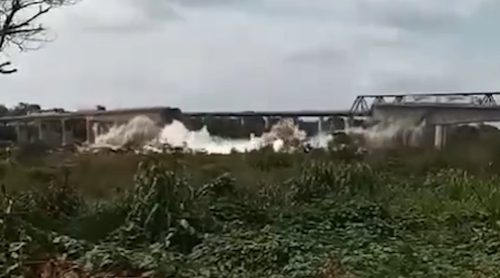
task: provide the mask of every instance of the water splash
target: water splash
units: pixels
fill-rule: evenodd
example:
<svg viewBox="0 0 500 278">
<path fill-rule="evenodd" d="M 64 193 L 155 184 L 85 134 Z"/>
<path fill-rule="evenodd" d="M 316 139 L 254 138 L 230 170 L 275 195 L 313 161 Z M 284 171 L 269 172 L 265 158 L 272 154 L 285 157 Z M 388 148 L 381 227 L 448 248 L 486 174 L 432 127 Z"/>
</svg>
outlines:
<svg viewBox="0 0 500 278">
<path fill-rule="evenodd" d="M 345 133 L 353 138 L 363 140 L 363 145 L 372 149 L 389 147 L 399 143 L 409 146 L 416 146 L 422 143 L 424 133 L 424 129 L 426 125 L 425 122 L 415 123 L 417 122 L 411 122 L 404 120 L 390 120 L 388 121 L 384 121 L 369 127 L 352 127 L 350 126 L 346 128 Z"/>
<path fill-rule="evenodd" d="M 270 131 L 259 137 L 253 135 L 248 139 L 229 139 L 212 136 L 208 131 L 206 126 L 200 130 L 192 131 L 186 128 L 182 122 L 174 120 L 171 124 L 167 125 L 162 129 L 156 126 L 152 120 L 144 116 L 138 116 L 126 124 L 112 127 L 107 133 L 97 136 L 93 147 L 98 148 L 107 147 L 115 149 L 128 147 L 141 148 L 145 148 L 150 151 L 163 152 L 165 146 L 176 148 L 182 148 L 187 151 L 202 152 L 210 154 L 228 154 L 232 152 L 248 152 L 258 150 L 267 147 L 271 147 L 276 151 L 287 151 L 296 149 L 303 145 L 307 140 L 306 132 L 301 130 L 294 123 L 292 119 L 283 119 L 272 127 Z M 308 140 L 312 146 L 327 146 L 325 139 L 319 135 Z"/>
<path fill-rule="evenodd" d="M 136 148 L 141 146 L 145 143 L 155 139 L 160 131 L 161 130 L 149 117 L 143 116 L 137 116 L 124 125 L 116 125 L 111 127 L 108 132 L 101 135 L 96 136 L 94 146 L 99 147 L 113 147 L 117 148 L 128 147 Z"/>
<path fill-rule="evenodd" d="M 201 151 L 213 154 L 228 154 L 233 151 L 242 152 L 246 152 L 258 149 L 262 147 L 260 138 L 252 138 L 249 140 L 234 140 L 226 139 L 210 135 L 205 125 L 201 130 L 195 131 L 191 131 L 186 128 L 183 123 L 174 120 L 172 123 L 164 127 L 159 134 L 156 143 L 173 147 L 180 147 L 188 149 L 192 151 Z"/>
<path fill-rule="evenodd" d="M 259 137 L 253 135 L 246 139 L 230 139 L 214 136 L 209 133 L 206 126 L 194 132 L 186 128 L 182 122 L 176 120 L 162 128 L 158 127 L 152 120 L 145 116 L 137 116 L 126 124 L 112 127 L 108 132 L 96 137 L 94 148 L 100 148 L 104 147 L 113 149 L 128 148 L 140 149 L 155 152 L 162 152 L 166 149 L 181 148 L 185 151 L 200 152 L 211 154 L 229 154 L 233 152 L 248 152 L 270 147 L 276 152 L 285 151 L 294 151 L 305 145 L 315 148 L 327 148 L 335 136 L 327 133 L 321 133 L 309 138 L 305 131 L 299 129 L 292 119 L 283 119 L 273 126 L 270 131 Z M 405 145 L 418 145 L 421 140 L 425 123 L 416 124 L 399 121 L 389 121 L 376 124 L 369 127 L 359 127 L 349 126 L 346 120 L 346 128 L 343 132 L 367 148 L 382 148 L 393 145 L 402 138 Z"/>
</svg>

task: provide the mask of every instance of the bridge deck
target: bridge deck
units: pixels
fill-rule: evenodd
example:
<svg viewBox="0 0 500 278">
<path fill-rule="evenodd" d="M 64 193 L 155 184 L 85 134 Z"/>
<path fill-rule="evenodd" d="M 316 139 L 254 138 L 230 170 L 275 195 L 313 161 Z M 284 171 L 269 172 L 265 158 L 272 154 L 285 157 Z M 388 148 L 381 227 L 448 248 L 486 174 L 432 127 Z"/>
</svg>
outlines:
<svg viewBox="0 0 500 278">
<path fill-rule="evenodd" d="M 204 112 L 179 112 L 183 115 L 190 117 L 320 117 L 343 116 L 362 116 L 363 114 L 359 113 L 355 114 L 347 110 L 343 111 L 339 111 L 331 110 L 327 111 L 319 110 L 308 110 L 304 111 L 242 111 L 238 112 L 226 111 Z M 124 109 L 120 110 L 98 111 L 82 111 L 72 112 L 50 113 L 33 114 L 29 115 L 16 116 L 0 117 L 0 123 L 31 121 L 36 120 L 47 120 L 74 119 L 78 119 L 88 117 L 109 116 L 114 115 L 135 114 L 139 115 L 143 113 L 149 113 L 160 112 L 165 109 L 172 109 L 165 107 L 155 107 L 151 108 Z"/>
<path fill-rule="evenodd" d="M 205 112 L 183 112 L 183 114 L 187 116 L 206 117 L 250 117 L 254 116 L 259 117 L 317 117 L 340 116 L 350 116 L 355 115 L 347 110 L 343 111 L 333 110 L 305 110 L 303 111 L 249 111 L 235 112 L 227 111 Z"/>
<path fill-rule="evenodd" d="M 427 108 L 432 109 L 466 109 L 489 110 L 500 110 L 500 105 L 492 105 L 488 106 L 484 105 L 467 103 L 444 103 L 424 102 L 419 103 L 378 103 L 373 105 L 374 108 L 379 107 L 388 107 L 407 108 L 411 109 L 418 108 L 423 109 Z"/>
<path fill-rule="evenodd" d="M 372 98 L 383 97 L 389 97 L 387 98 L 394 97 L 435 97 L 458 96 L 478 96 L 491 95 L 493 96 L 500 95 L 500 92 L 436 92 L 432 93 L 417 93 L 395 94 L 378 94 L 380 95 L 369 94 L 359 95 L 358 97 Z"/>
<path fill-rule="evenodd" d="M 145 108 L 133 108 L 127 109 L 107 110 L 109 111 L 103 110 L 77 111 L 73 112 L 61 112 L 39 113 L 17 116 L 12 116 L 0 117 L 0 123 L 13 122 L 31 121 L 39 119 L 42 120 L 49 120 L 72 119 L 78 119 L 88 117 L 108 116 L 117 115 L 139 114 L 154 113 L 164 111 L 173 108 L 167 107 L 147 107 Z"/>
</svg>

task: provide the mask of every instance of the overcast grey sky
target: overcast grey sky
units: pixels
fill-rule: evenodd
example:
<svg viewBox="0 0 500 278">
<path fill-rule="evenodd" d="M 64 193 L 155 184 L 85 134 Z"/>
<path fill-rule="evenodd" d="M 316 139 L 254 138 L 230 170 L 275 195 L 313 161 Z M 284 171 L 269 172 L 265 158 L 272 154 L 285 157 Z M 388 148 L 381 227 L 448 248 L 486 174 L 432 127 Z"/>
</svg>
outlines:
<svg viewBox="0 0 500 278">
<path fill-rule="evenodd" d="M 179 107 L 186 110 L 347 109 L 357 93 L 424 91 L 500 90 L 500 4 L 498 0 L 211 0 L 83 0 L 78 5 L 53 12 L 45 20 L 56 40 L 38 51 L 9 56 L 21 71 L 13 76 L 1 76 L 1 102 L 12 105 L 20 101 L 39 103 L 46 107 L 87 108 L 99 104 L 115 107 L 162 105 Z"/>
</svg>

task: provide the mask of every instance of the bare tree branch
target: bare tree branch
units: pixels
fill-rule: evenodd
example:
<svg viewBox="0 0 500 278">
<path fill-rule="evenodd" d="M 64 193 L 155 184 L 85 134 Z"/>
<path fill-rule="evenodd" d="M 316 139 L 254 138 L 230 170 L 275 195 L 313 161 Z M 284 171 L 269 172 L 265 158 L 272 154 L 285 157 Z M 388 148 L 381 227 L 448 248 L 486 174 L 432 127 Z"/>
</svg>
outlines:
<svg viewBox="0 0 500 278">
<path fill-rule="evenodd" d="M 45 37 L 47 29 L 44 25 L 38 23 L 38 20 L 54 8 L 64 5 L 74 4 L 77 0 L 0 0 L 0 53 L 3 53 L 10 46 L 17 47 L 18 50 L 23 51 L 39 49 L 43 43 L 49 40 Z M 18 70 L 11 67 L 10 61 L 0 62 L 0 74 L 12 74 Z"/>
<path fill-rule="evenodd" d="M 8 69 L 6 68 L 12 64 L 9 62 L 3 62 L 5 63 L 0 63 L 0 74 L 11 74 L 17 72 L 17 69 Z"/>
</svg>

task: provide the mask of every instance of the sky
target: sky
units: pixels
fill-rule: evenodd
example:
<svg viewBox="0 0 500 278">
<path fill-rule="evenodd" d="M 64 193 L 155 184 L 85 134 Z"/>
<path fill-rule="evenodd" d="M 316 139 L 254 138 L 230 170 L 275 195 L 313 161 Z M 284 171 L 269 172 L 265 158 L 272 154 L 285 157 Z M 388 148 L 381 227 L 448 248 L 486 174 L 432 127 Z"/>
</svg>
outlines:
<svg viewBox="0 0 500 278">
<path fill-rule="evenodd" d="M 185 111 L 248 110 L 348 109 L 357 94 L 395 93 L 439 91 L 495 91 L 500 89 L 500 34 L 496 27 L 500 24 L 500 3 L 496 0 L 82 0 L 76 5 L 53 11 L 42 20 L 50 29 L 49 34 L 52 41 L 36 51 L 18 53 L 10 49 L 6 56 L 20 69 L 17 74 L 0 76 L 1 91 L 0 102 L 11 105 L 22 102 L 38 103 L 45 107 L 62 107 L 68 109 L 86 109 L 100 105 L 115 108 L 143 106 L 165 106 L 178 107 Z"/>
</svg>

